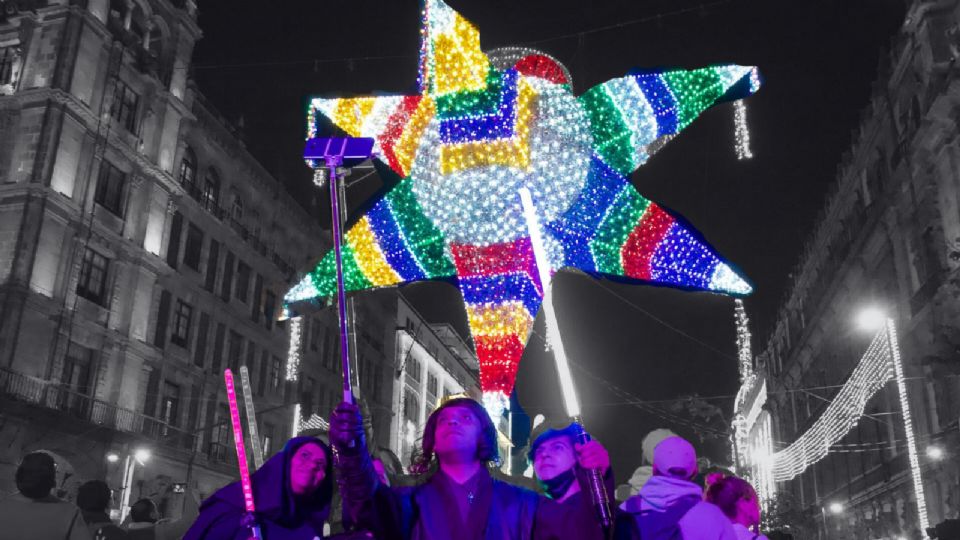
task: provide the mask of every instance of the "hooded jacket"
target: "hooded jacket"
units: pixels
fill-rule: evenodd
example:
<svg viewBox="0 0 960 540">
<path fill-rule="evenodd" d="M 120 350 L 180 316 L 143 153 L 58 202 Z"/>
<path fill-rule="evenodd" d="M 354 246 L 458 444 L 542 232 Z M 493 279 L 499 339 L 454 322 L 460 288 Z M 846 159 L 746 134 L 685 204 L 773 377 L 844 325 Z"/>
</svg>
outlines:
<svg viewBox="0 0 960 540">
<path fill-rule="evenodd" d="M 649 534 L 650 524 L 663 525 L 678 522 L 680 531 L 684 540 L 736 540 L 736 536 L 729 520 L 717 506 L 702 500 L 702 487 L 692 482 L 672 477 L 658 475 L 650 478 L 637 495 L 624 502 L 620 509 L 632 516 L 635 529 L 639 529 L 639 536 L 632 536 L 638 538 L 660 540 L 669 536 Z M 621 536 L 619 530 L 617 538 L 630 538 L 631 536 Z"/>
<path fill-rule="evenodd" d="M 318 439 L 311 437 L 297 437 L 288 441 L 283 450 L 268 460 L 251 476 L 257 520 L 264 540 L 312 540 L 316 537 L 322 538 L 324 522 L 329 514 L 333 483 L 332 470 L 332 457 L 328 446 Z M 228 485 L 215 493 L 202 504 L 199 517 L 184 537 L 184 540 L 247 540 L 249 533 L 241 521 L 246 513 L 240 481 Z M 326 473 L 323 481 L 314 494 L 308 497 L 295 496 L 290 487 L 290 465 L 293 456 L 299 448 L 308 443 L 312 443 L 322 447 L 326 455 Z"/>
</svg>

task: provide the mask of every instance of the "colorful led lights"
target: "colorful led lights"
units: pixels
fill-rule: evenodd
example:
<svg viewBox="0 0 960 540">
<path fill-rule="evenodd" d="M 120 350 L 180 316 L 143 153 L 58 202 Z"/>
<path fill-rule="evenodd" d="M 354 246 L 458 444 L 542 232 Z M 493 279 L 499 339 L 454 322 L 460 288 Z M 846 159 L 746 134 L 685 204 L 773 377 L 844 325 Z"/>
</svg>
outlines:
<svg viewBox="0 0 960 540">
<path fill-rule="evenodd" d="M 686 222 L 637 193 L 626 177 L 713 103 L 747 96 L 759 87 L 755 68 L 723 65 L 698 69 L 638 72 L 594 87 L 578 98 L 573 95 L 569 73 L 554 59 L 537 51 L 515 48 L 499 50 L 489 58 L 481 50 L 478 29 L 440 0 L 425 1 L 418 95 L 312 100 L 308 112 L 308 137 L 315 137 L 317 113 L 327 117 L 349 135 L 375 138 L 375 156 L 403 178 L 345 233 L 344 270 L 348 291 L 433 279 L 456 279 L 463 295 L 481 369 L 481 386 L 492 404 L 503 403 L 512 390 L 517 367 L 545 289 L 537 269 L 518 191 L 527 188 L 541 228 L 543 249 L 553 269 L 569 266 L 594 274 L 630 278 L 661 285 L 735 295 L 750 294 L 751 288 Z M 336 289 L 333 256 L 328 256 L 285 296 L 286 304 L 332 295 Z"/>
</svg>

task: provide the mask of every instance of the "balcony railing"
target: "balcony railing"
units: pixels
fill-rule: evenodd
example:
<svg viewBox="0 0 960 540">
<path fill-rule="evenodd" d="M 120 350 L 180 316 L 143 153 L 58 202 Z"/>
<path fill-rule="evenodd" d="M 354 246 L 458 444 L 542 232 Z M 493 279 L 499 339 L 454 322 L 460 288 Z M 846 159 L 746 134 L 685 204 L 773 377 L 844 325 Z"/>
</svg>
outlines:
<svg viewBox="0 0 960 540">
<path fill-rule="evenodd" d="M 196 447 L 198 435 L 181 429 L 152 417 L 99 400 L 66 386 L 4 369 L 0 369 L 0 397 L 14 400 L 62 412 L 69 417 L 89 422 L 96 425 L 145 437 L 169 447 L 192 452 Z M 227 451 L 209 456 L 217 461 L 227 462 L 231 456 Z"/>
</svg>

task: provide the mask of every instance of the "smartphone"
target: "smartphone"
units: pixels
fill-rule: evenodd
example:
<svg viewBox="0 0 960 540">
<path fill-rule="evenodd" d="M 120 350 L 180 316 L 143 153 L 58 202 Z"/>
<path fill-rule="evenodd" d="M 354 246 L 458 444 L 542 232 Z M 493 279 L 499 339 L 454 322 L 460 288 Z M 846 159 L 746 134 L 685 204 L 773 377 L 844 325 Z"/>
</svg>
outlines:
<svg viewBox="0 0 960 540">
<path fill-rule="evenodd" d="M 173 493 L 176 493 L 181 494 L 186 492 L 186 483 L 174 483 L 172 487 L 173 487 Z"/>
</svg>

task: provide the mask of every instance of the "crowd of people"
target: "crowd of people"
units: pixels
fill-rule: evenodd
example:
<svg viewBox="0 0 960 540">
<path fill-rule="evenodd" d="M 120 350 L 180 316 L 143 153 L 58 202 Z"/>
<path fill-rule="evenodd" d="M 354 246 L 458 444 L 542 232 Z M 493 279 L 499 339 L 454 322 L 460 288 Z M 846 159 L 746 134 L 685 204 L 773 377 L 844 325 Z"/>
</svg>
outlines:
<svg viewBox="0 0 960 540">
<path fill-rule="evenodd" d="M 706 489 L 694 481 L 699 472 L 695 448 L 682 437 L 669 434 L 651 446 L 650 473 L 636 493 L 611 511 L 607 524 L 600 517 L 592 489 L 606 490 L 606 500 L 614 502 L 614 482 L 608 452 L 600 442 L 582 436 L 578 425 L 544 423 L 532 433 L 528 455 L 539 490 L 518 486 L 501 476 L 493 465 L 499 462 L 496 428 L 482 405 L 470 398 L 452 398 L 432 413 L 426 423 L 420 450 L 409 469 L 419 480 L 415 485 L 394 487 L 367 448 L 362 413 L 354 404 L 341 403 L 330 418 L 329 445 L 316 437 L 295 437 L 252 474 L 252 492 L 258 510 L 252 516 L 245 511 L 245 495 L 239 482 L 226 485 L 198 506 L 187 503 L 179 521 L 161 520 L 153 501 L 145 498 L 132 504 L 127 522 L 113 523 L 108 512 L 112 499 L 111 489 L 99 479 L 80 486 L 75 505 L 53 496 L 57 465 L 51 456 L 41 451 L 25 455 L 15 474 L 18 492 L 0 499 L 0 540 L 106 540 L 125 539 L 248 540 L 255 524 L 264 540 L 314 540 L 318 538 L 412 540 L 600 540 L 604 539 L 767 540 L 759 531 L 760 511 L 758 496 L 749 482 L 732 475 L 709 476 Z M 342 520 L 345 531 L 332 536 L 325 534 L 336 491 L 342 501 Z M 592 474 L 602 486 L 590 483 Z"/>
</svg>

